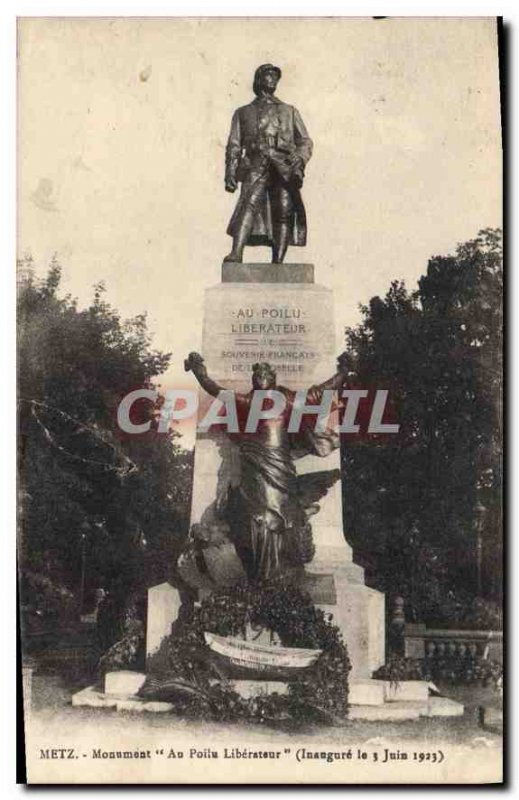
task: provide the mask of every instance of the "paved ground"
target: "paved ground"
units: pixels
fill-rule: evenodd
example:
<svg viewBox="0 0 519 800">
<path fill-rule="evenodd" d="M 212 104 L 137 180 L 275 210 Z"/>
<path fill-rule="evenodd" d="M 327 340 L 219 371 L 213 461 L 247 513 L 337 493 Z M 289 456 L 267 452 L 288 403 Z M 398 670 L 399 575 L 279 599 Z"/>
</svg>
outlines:
<svg viewBox="0 0 519 800">
<path fill-rule="evenodd" d="M 83 686 L 72 685 L 56 675 L 37 675 L 33 677 L 32 701 L 32 715 L 34 722 L 48 730 L 53 729 L 61 734 L 66 730 L 71 734 L 91 728 L 93 733 L 101 728 L 106 733 L 119 729 L 123 720 L 125 729 L 143 733 L 162 730 L 168 732 L 179 731 L 195 740 L 209 738 L 214 741 L 245 736 L 247 740 L 264 739 L 267 733 L 269 739 L 284 741 L 295 736 L 293 731 L 279 730 L 254 724 L 246 725 L 242 723 L 232 725 L 213 722 L 201 722 L 181 719 L 171 714 L 134 714 L 102 709 L 73 708 L 70 703 L 71 693 Z M 501 736 L 483 729 L 480 723 L 480 707 L 484 705 L 501 706 L 500 698 L 490 689 L 451 688 L 445 694 L 464 703 L 466 712 L 462 717 L 446 718 L 421 718 L 415 721 L 393 722 L 378 722 L 352 721 L 338 728 L 308 727 L 297 732 L 297 737 L 310 740 L 318 739 L 320 743 L 340 741 L 341 745 L 353 744 L 372 739 L 403 742 L 429 747 L 438 742 L 446 742 L 476 746 L 500 746 Z"/>
</svg>

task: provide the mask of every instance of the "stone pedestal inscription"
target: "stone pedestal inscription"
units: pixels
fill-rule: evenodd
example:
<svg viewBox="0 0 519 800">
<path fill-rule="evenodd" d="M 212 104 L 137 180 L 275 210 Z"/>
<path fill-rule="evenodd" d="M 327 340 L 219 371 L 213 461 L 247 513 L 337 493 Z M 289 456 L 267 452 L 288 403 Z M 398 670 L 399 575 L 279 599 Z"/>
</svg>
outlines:
<svg viewBox="0 0 519 800">
<path fill-rule="evenodd" d="M 233 384 L 237 388 L 250 389 L 252 366 L 255 362 L 267 361 L 276 369 L 279 383 L 295 389 L 309 386 L 329 377 L 328 370 L 335 367 L 335 339 L 333 325 L 333 300 L 331 290 L 315 284 L 252 284 L 227 283 L 206 289 L 203 340 L 203 355 L 210 373 L 225 385 Z"/>
</svg>

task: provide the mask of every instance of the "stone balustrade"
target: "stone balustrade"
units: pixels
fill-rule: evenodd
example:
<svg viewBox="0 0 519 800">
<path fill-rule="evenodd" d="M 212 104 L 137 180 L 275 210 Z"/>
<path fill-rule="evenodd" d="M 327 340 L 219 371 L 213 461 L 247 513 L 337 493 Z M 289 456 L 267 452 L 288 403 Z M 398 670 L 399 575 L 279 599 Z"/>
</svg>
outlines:
<svg viewBox="0 0 519 800">
<path fill-rule="evenodd" d="M 423 624 L 416 624 L 406 623 L 403 627 L 404 656 L 410 658 L 432 658 L 455 657 L 462 658 L 467 655 L 478 656 L 503 663 L 503 631 L 469 630 L 441 629 L 429 629 Z"/>
</svg>

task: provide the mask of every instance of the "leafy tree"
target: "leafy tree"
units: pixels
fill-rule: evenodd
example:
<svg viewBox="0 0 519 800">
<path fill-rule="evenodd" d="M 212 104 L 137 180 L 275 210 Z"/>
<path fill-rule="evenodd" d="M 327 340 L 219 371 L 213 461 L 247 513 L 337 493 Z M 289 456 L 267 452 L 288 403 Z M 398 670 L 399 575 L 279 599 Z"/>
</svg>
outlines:
<svg viewBox="0 0 519 800">
<path fill-rule="evenodd" d="M 126 321 L 104 300 L 104 285 L 97 284 L 90 307 L 80 310 L 72 297 L 59 295 L 61 267 L 54 258 L 45 281 L 37 281 L 26 268 L 18 295 L 19 478 L 21 501 L 20 559 L 22 575 L 34 586 L 37 573 L 78 595 L 86 561 L 86 592 L 97 586 L 108 588 L 117 583 L 125 591 L 152 578 L 161 580 L 177 554 L 188 525 L 191 455 L 180 447 L 177 432 L 158 433 L 155 420 L 157 409 L 147 402 L 135 408 L 136 421 L 152 420 L 151 433 L 139 436 L 123 435 L 117 424 L 117 408 L 121 399 L 133 388 L 152 388 L 154 379 L 168 367 L 170 355 L 152 349 L 145 314 Z"/>
<path fill-rule="evenodd" d="M 352 437 L 343 448 L 345 526 L 352 544 L 360 551 L 373 578 L 383 590 L 407 596 L 411 612 L 438 620 L 446 594 L 461 589 L 498 596 L 501 588 L 501 384 L 502 362 L 502 260 L 500 231 L 485 229 L 475 239 L 459 246 L 453 256 L 433 256 L 416 292 L 408 292 L 404 284 L 395 280 L 384 298 L 375 297 L 362 310 L 362 324 L 346 330 L 346 359 L 352 384 L 389 389 L 401 429 L 399 435 Z M 483 584 L 478 588 L 476 533 L 478 513 L 482 514 Z"/>
</svg>

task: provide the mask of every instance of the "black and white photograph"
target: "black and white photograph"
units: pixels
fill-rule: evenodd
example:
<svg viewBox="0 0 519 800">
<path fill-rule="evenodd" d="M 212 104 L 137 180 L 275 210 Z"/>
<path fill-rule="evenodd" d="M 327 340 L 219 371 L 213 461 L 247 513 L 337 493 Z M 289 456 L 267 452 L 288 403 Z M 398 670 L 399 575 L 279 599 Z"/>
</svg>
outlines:
<svg viewBox="0 0 519 800">
<path fill-rule="evenodd" d="M 288 17 L 20 16 L 17 21 L 17 532 L 18 605 L 26 778 L 28 784 L 459 785 L 501 784 L 503 780 L 503 116 L 503 21 L 493 16 L 421 17 Z"/>
</svg>

